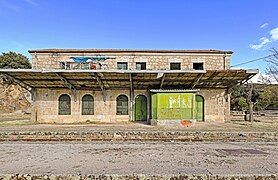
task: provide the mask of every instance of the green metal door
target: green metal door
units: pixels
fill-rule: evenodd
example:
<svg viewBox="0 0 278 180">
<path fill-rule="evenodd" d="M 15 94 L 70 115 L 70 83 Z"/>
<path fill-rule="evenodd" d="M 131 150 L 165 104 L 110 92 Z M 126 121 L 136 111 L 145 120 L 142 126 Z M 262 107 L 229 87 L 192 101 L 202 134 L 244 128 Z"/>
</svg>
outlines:
<svg viewBox="0 0 278 180">
<path fill-rule="evenodd" d="M 197 121 L 204 121 L 204 98 L 202 96 L 198 95 L 196 95 L 196 106 L 197 112 L 196 117 Z"/>
<path fill-rule="evenodd" d="M 136 97 L 135 104 L 135 117 L 136 115 L 135 120 L 138 121 L 147 121 L 147 99 L 144 95 L 140 95 Z"/>
</svg>

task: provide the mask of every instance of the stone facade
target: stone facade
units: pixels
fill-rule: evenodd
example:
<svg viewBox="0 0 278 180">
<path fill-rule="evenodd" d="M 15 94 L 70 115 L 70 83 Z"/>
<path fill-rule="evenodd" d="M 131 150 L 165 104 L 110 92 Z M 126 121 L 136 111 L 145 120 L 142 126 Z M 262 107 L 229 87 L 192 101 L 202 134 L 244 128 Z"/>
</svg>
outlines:
<svg viewBox="0 0 278 180">
<path fill-rule="evenodd" d="M 84 90 L 77 90 L 76 101 L 74 101 L 74 97 L 72 93 L 69 89 L 58 89 L 38 88 L 36 91 L 36 100 L 33 104 L 33 113 L 32 117 L 34 121 L 45 123 L 66 123 L 89 122 L 120 122 L 133 121 L 135 116 L 134 110 L 135 102 L 135 98 L 139 95 L 144 95 L 147 99 L 147 121 L 151 124 L 151 95 L 148 89 L 144 90 L 134 90 L 134 99 L 131 99 L 131 89 L 116 90 L 110 89 L 105 91 L 107 92 L 106 101 L 103 100 L 102 91 Z M 69 57 L 108 57 L 109 59 L 101 61 L 103 69 L 113 70 L 117 68 L 117 62 L 124 62 L 128 63 L 128 70 L 136 70 L 136 63 L 145 62 L 146 64 L 146 70 L 170 70 L 170 63 L 180 63 L 181 70 L 193 70 L 193 63 L 203 63 L 203 70 L 225 70 L 230 68 L 230 57 L 232 53 L 231 51 L 222 51 L 210 53 L 211 50 L 197 52 L 134 52 L 130 51 L 124 52 L 77 52 L 71 52 L 55 50 L 48 51 L 32 50 L 34 51 L 29 51 L 32 56 L 32 69 L 61 69 L 61 62 L 75 62 Z M 230 108 L 230 99 L 225 89 L 201 89 L 197 94 L 202 95 L 204 99 L 204 121 L 211 122 L 224 122 L 225 120 L 229 120 Z M 68 94 L 71 98 L 71 115 L 59 115 L 58 111 L 59 97 L 63 94 Z M 82 97 L 87 94 L 93 95 L 94 101 L 94 115 L 82 115 Z M 128 115 L 116 115 L 116 100 L 119 95 L 126 95 L 128 98 Z"/>
<path fill-rule="evenodd" d="M 132 70 L 136 69 L 136 62 L 145 62 L 147 70 L 170 70 L 170 63 L 181 63 L 181 70 L 189 70 L 193 69 L 193 63 L 203 63 L 205 70 L 222 70 L 230 68 L 230 58 L 231 54 L 219 53 L 220 54 L 200 53 L 195 53 L 191 54 L 187 53 L 31 53 L 32 57 L 32 65 L 33 69 L 61 69 L 60 62 L 74 62 L 74 60 L 69 57 L 105 57 L 114 58 L 112 59 L 108 59 L 102 62 L 104 68 L 110 70 L 117 69 L 117 62 L 128 62 L 128 69 Z"/>
<path fill-rule="evenodd" d="M 125 122 L 131 120 L 131 113 L 127 114 L 129 115 L 116 115 L 116 100 L 119 95 L 126 95 L 128 98 L 129 105 L 128 107 L 131 112 L 130 107 L 131 107 L 130 94 L 129 90 L 108 90 L 106 100 L 104 103 L 101 91 L 93 91 L 83 90 L 77 91 L 76 102 L 71 91 L 65 89 L 59 90 L 41 89 L 37 89 L 36 94 L 36 100 L 34 103 L 34 107 L 33 111 L 36 115 L 33 116 L 33 120 L 38 122 L 49 123 L 66 123 L 89 122 Z M 71 98 L 71 115 L 58 115 L 58 98 L 63 94 L 68 94 Z M 82 101 L 82 97 L 87 94 L 94 96 L 94 115 L 81 115 Z M 141 95 L 145 95 L 148 100 L 148 108 L 150 105 L 150 99 L 148 91 L 136 90 L 134 94 L 136 98 L 136 96 Z M 149 109 L 148 110 L 148 114 L 150 114 Z M 147 118 L 150 119 L 150 117 Z"/>
<path fill-rule="evenodd" d="M 204 111 L 205 117 L 204 121 L 209 122 L 223 122 L 227 120 L 229 120 L 230 112 L 230 99 L 227 94 L 225 90 L 221 89 L 214 89 L 204 90 L 206 89 L 199 91 L 199 94 L 203 96 L 205 100 L 204 103 Z"/>
<path fill-rule="evenodd" d="M 131 103 L 135 103 L 130 101 L 130 94 L 129 90 L 108 90 L 106 102 L 104 102 L 102 96 L 101 91 L 93 91 L 83 90 L 77 91 L 77 97 L 75 102 L 71 90 L 60 90 L 40 89 L 36 90 L 36 100 L 34 103 L 34 107 L 33 112 L 36 114 L 32 116 L 34 121 L 45 123 L 66 123 L 89 122 L 100 122 L 104 123 L 111 122 L 125 122 L 135 118 L 129 117 L 133 115 L 132 114 Z M 209 122 L 224 122 L 225 120 L 229 120 L 229 111 L 226 110 L 229 108 L 229 100 L 226 96 L 225 90 L 214 89 L 212 90 L 208 90 L 202 89 L 198 94 L 203 96 L 205 100 L 204 103 L 204 121 Z M 60 95 L 67 94 L 71 97 L 71 115 L 58 115 L 58 100 Z M 94 98 L 94 115 L 82 115 L 81 112 L 82 106 L 81 102 L 82 97 L 87 94 L 91 94 Z M 125 95 L 128 97 L 129 107 L 129 115 L 116 115 L 116 100 L 119 95 Z M 148 113 L 148 122 L 152 121 L 151 120 L 150 107 L 150 93 L 146 90 L 135 90 L 134 94 L 136 98 L 139 95 L 144 95 L 147 99 Z"/>
</svg>

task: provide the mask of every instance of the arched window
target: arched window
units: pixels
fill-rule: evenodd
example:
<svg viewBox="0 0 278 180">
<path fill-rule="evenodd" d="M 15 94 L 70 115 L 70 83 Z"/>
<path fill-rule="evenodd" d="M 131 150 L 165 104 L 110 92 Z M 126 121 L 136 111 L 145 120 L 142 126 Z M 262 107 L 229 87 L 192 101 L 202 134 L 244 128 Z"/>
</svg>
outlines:
<svg viewBox="0 0 278 180">
<path fill-rule="evenodd" d="M 71 113 L 71 99 L 69 95 L 65 94 L 64 94 L 60 96 L 59 99 L 59 110 L 58 114 L 61 115 L 70 115 Z"/>
<path fill-rule="evenodd" d="M 82 99 L 82 115 L 93 115 L 94 113 L 94 100 L 93 96 L 86 94 L 88 95 L 84 95 Z"/>
<path fill-rule="evenodd" d="M 128 115 L 128 97 L 124 95 L 120 95 L 119 97 L 118 95 L 116 102 L 117 100 L 117 110 L 116 114 L 119 115 Z"/>
</svg>

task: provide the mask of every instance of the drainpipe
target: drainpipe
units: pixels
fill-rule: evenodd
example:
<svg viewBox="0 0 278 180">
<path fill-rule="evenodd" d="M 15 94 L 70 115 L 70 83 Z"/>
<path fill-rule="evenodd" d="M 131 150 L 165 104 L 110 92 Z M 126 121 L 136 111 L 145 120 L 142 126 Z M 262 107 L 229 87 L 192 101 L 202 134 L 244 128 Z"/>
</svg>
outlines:
<svg viewBox="0 0 278 180">
<path fill-rule="evenodd" d="M 223 58 L 223 64 L 224 62 L 223 67 L 225 71 L 226 69 L 226 53 L 224 53 Z"/>
<path fill-rule="evenodd" d="M 36 69 L 39 69 L 37 68 L 38 62 L 37 53 L 35 52 L 36 65 Z"/>
</svg>

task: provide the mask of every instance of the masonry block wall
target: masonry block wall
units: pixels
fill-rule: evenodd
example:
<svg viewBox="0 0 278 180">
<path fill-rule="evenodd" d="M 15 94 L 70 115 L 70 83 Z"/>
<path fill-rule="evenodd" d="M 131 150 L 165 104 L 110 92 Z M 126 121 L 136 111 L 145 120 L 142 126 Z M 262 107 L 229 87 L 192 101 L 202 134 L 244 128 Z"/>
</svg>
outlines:
<svg viewBox="0 0 278 180">
<path fill-rule="evenodd" d="M 189 70 L 193 69 L 193 63 L 204 63 L 204 70 L 214 70 L 216 69 L 221 70 L 230 68 L 230 58 L 231 54 L 225 54 L 221 53 L 217 54 L 205 53 L 31 53 L 32 57 L 32 65 L 33 69 L 60 69 L 60 62 L 74 62 L 74 60 L 69 57 L 109 57 L 114 59 L 108 59 L 102 62 L 105 66 L 105 68 L 112 70 L 117 68 L 117 62 L 128 62 L 128 69 L 136 69 L 136 62 L 146 62 L 146 70 L 170 70 L 170 63 L 181 63 L 181 70 Z"/>
<path fill-rule="evenodd" d="M 198 94 L 203 96 L 205 100 L 204 103 L 204 107 L 205 121 L 210 122 L 224 122 L 225 120 L 229 120 L 229 117 L 230 111 L 227 111 L 227 108 L 229 108 L 229 98 L 228 98 L 225 90 L 223 89 L 212 89 L 208 90 L 202 89 Z"/>
<path fill-rule="evenodd" d="M 115 90 L 111 89 L 107 89 L 106 101 L 103 100 L 102 92 L 94 90 L 77 90 L 76 101 L 74 101 L 74 97 L 72 93 L 69 89 L 58 89 L 36 88 L 36 100 L 33 107 L 33 120 L 38 122 L 57 123 L 67 123 L 93 121 L 104 122 L 108 122 L 127 121 L 134 120 L 134 109 L 136 96 L 141 95 L 145 95 L 148 101 L 148 121 L 151 122 L 151 101 L 149 89 L 143 90 L 134 90 L 134 99 L 130 98 L 131 90 L 129 89 Z M 176 52 L 142 52 L 130 51 L 96 52 L 92 51 L 88 52 L 82 52 L 77 50 L 73 52 L 68 52 L 68 50 L 55 50 L 51 51 L 45 50 L 29 51 L 32 56 L 32 69 L 61 69 L 61 62 L 75 62 L 71 57 L 104 57 L 109 59 L 100 61 L 105 66 L 105 69 L 112 70 L 117 69 L 117 62 L 127 62 L 128 70 L 136 70 L 136 63 L 146 63 L 146 70 L 170 70 L 170 63 L 180 63 L 181 67 L 180 70 L 193 70 L 193 63 L 203 63 L 203 70 L 225 70 L 230 68 L 230 57 L 233 53 L 229 51 L 208 51 Z M 198 94 L 204 96 L 204 120 L 210 122 L 223 122 L 229 119 L 230 116 L 229 97 L 224 89 L 201 89 Z M 60 95 L 65 94 L 71 96 L 71 115 L 58 115 L 58 100 Z M 125 95 L 128 97 L 129 107 L 129 115 L 116 115 L 116 98 L 120 95 Z M 94 115 L 82 115 L 82 97 L 86 94 L 91 94 L 94 98 Z"/>
<path fill-rule="evenodd" d="M 37 89 L 36 96 L 36 100 L 34 104 L 32 113 L 33 121 L 44 123 L 73 123 L 90 121 L 91 122 L 122 122 L 129 121 L 133 112 L 134 111 L 130 110 L 128 115 L 116 115 L 116 98 L 120 95 L 124 95 L 128 96 L 129 108 L 131 103 L 130 98 L 129 90 L 115 90 L 111 91 L 107 90 L 107 95 L 106 102 L 104 102 L 101 91 L 78 90 L 76 100 L 75 102 L 72 92 L 66 89 L 56 90 L 52 90 L 43 88 L 41 89 Z M 198 94 L 203 96 L 205 100 L 204 105 L 205 121 L 210 122 L 224 122 L 227 118 L 226 109 L 228 104 L 224 90 L 214 89 L 216 90 L 201 90 Z M 71 115 L 58 115 L 58 100 L 60 95 L 67 94 L 71 97 Z M 91 94 L 94 98 L 94 115 L 82 115 L 81 113 L 82 103 L 81 98 L 87 94 Z M 134 95 L 136 96 L 141 95 L 145 95 L 148 101 L 148 115 L 150 115 L 150 96 L 148 90 L 136 90 Z M 150 121 L 150 116 L 148 116 L 148 121 Z"/>
<path fill-rule="evenodd" d="M 129 110 L 131 106 L 130 103 L 135 103 L 130 101 L 130 90 L 107 90 L 107 94 L 105 103 L 103 100 L 102 91 L 77 90 L 76 101 L 74 101 L 74 97 L 71 91 L 67 89 L 54 90 L 43 88 L 36 90 L 36 100 L 33 105 L 33 109 L 32 113 L 34 113 L 32 116 L 34 121 L 45 123 L 71 123 L 91 121 L 98 122 L 120 122 L 129 121 L 131 118 L 131 109 L 128 115 L 116 115 L 116 100 L 119 95 L 124 95 L 128 97 L 129 106 Z M 58 103 L 59 97 L 64 94 L 68 94 L 71 98 L 71 115 L 58 115 Z M 82 97 L 87 94 L 94 96 L 94 115 L 82 115 L 81 111 L 82 107 Z M 135 97 L 139 95 L 145 95 L 148 100 L 148 108 L 150 103 L 150 98 L 147 91 L 143 90 L 136 90 L 134 93 Z"/>
</svg>

